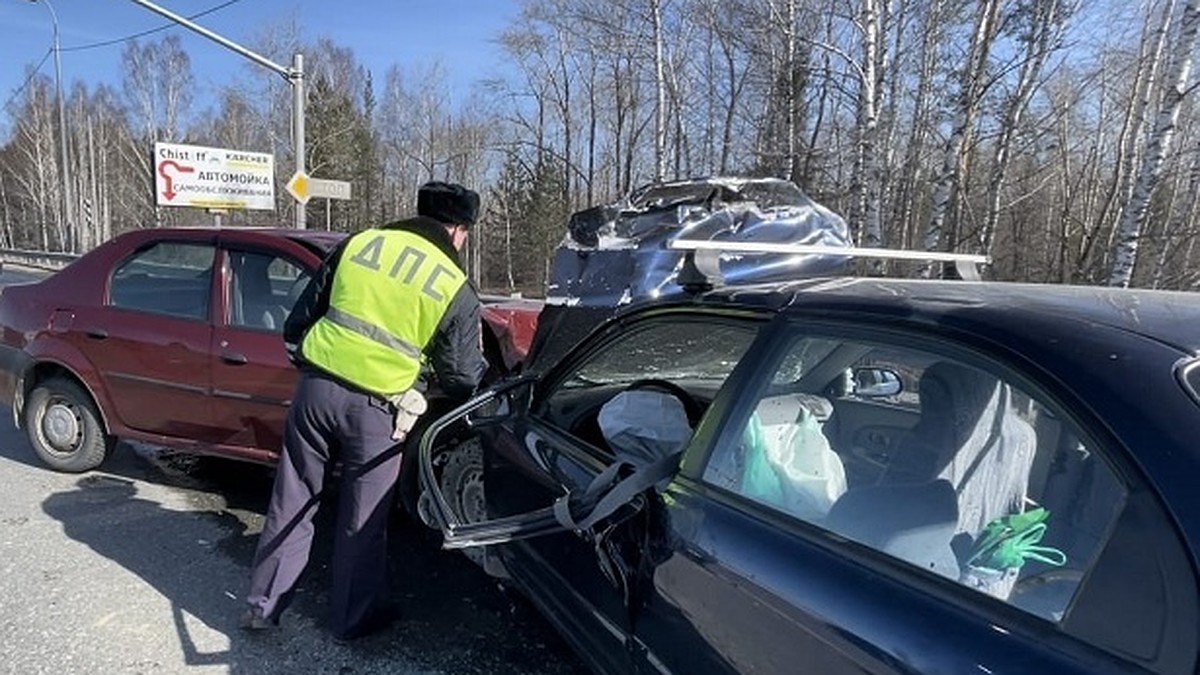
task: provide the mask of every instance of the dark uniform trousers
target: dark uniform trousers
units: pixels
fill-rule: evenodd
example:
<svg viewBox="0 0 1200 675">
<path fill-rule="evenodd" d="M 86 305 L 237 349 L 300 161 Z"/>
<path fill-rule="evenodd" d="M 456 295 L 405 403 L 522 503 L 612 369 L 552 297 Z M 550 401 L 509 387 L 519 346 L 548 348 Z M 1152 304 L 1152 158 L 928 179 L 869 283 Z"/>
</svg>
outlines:
<svg viewBox="0 0 1200 675">
<path fill-rule="evenodd" d="M 393 418 L 389 405 L 382 399 L 345 386 L 320 374 L 305 371 L 301 376 L 289 414 L 271 502 L 257 548 L 247 601 L 269 620 L 276 620 L 289 603 L 295 586 L 308 561 L 313 537 L 313 519 L 317 511 L 328 466 L 336 459 L 343 463 L 338 490 L 330 598 L 332 633 L 348 636 L 371 620 L 375 599 L 383 597 L 386 584 L 386 541 L 388 518 L 401 461 L 401 447 L 392 440 Z"/>
</svg>

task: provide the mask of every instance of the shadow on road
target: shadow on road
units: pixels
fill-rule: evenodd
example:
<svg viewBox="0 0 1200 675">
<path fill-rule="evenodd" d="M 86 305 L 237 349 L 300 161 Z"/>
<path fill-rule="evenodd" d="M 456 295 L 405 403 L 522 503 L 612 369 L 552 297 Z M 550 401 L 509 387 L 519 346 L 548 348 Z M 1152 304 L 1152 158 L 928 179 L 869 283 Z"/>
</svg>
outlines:
<svg viewBox="0 0 1200 675">
<path fill-rule="evenodd" d="M 522 673 L 571 673 L 584 671 L 567 646 L 525 601 L 501 590 L 497 584 L 459 554 L 440 550 L 434 533 L 396 513 L 389 531 L 389 565 L 392 600 L 404 611 L 403 619 L 388 630 L 343 647 L 332 642 L 326 629 L 331 508 L 321 508 L 312 559 L 280 628 L 261 635 L 243 633 L 237 626 L 252 559 L 270 488 L 270 472 L 260 467 L 209 458 L 156 459 L 122 446 L 103 470 L 81 477 L 72 490 L 51 495 L 43 501 L 43 511 L 63 524 L 65 534 L 135 574 L 170 601 L 172 623 L 188 665 L 229 665 L 229 673 L 366 672 Z M 162 504 L 139 495 L 139 483 L 145 481 L 169 487 L 179 503 Z M 9 448 L 3 455 L 20 455 Z"/>
</svg>

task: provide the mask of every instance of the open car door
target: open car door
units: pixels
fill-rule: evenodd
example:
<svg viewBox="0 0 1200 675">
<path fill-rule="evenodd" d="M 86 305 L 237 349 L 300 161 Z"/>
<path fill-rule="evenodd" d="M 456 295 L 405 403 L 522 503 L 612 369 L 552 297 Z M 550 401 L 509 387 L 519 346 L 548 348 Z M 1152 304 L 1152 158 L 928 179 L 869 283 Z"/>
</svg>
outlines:
<svg viewBox="0 0 1200 675">
<path fill-rule="evenodd" d="M 661 512 L 654 488 L 668 481 L 696 434 L 707 407 L 753 341 L 761 321 L 683 308 L 674 312 L 655 312 L 648 318 L 607 324 L 544 376 L 520 378 L 497 386 L 433 423 L 420 441 L 420 472 L 428 521 L 443 531 L 445 548 L 489 546 L 504 568 L 583 653 L 606 661 L 592 665 L 601 672 L 631 671 L 632 623 L 642 577 L 652 569 L 651 544 Z M 443 452 L 453 439 L 482 447 L 477 484 L 454 494 L 443 473 L 462 463 Z M 472 509 L 481 498 L 487 508 Z"/>
</svg>

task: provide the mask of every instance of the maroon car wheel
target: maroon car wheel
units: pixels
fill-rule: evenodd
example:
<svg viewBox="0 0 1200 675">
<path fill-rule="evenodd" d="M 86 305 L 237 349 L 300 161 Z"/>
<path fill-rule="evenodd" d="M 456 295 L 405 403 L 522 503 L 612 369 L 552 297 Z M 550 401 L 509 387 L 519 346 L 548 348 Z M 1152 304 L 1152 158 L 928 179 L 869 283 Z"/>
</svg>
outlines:
<svg viewBox="0 0 1200 675">
<path fill-rule="evenodd" d="M 40 459 L 55 470 L 66 472 L 84 472 L 98 467 L 108 455 L 112 442 L 106 437 L 94 404 L 86 391 L 79 384 L 64 378 L 54 377 L 37 384 L 29 396 L 25 409 L 25 428 L 33 449 Z"/>
</svg>

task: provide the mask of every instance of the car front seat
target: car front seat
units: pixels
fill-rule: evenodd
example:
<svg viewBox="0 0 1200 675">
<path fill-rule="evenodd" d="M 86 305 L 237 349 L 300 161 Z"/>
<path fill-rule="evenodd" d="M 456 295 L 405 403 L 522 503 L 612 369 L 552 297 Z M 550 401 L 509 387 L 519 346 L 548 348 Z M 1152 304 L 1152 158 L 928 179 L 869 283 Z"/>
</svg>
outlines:
<svg viewBox="0 0 1200 675">
<path fill-rule="evenodd" d="M 921 483 L 870 486 L 849 490 L 834 503 L 822 525 L 828 530 L 924 569 L 954 580 L 959 580 L 959 565 L 951 545 L 959 517 L 955 492 L 948 481 L 940 479 Z"/>
<path fill-rule="evenodd" d="M 277 331 L 282 329 L 286 313 L 283 307 L 276 303 L 272 290 L 268 267 L 263 264 L 252 264 L 248 258 L 240 266 L 237 276 L 243 319 L 246 325 Z"/>
<path fill-rule="evenodd" d="M 909 434 L 901 440 L 880 484 L 913 484 L 939 479 L 948 481 L 957 495 L 958 515 L 956 534 L 964 535 L 956 545 L 960 559 L 989 522 L 999 517 L 1024 512 L 1036 447 L 1036 434 L 1032 426 L 1018 415 L 1012 403 L 1011 389 L 989 373 L 955 363 L 939 361 L 926 369 L 919 382 L 920 418 Z M 1011 588 L 1011 580 L 982 589 L 1004 598 Z"/>
</svg>

